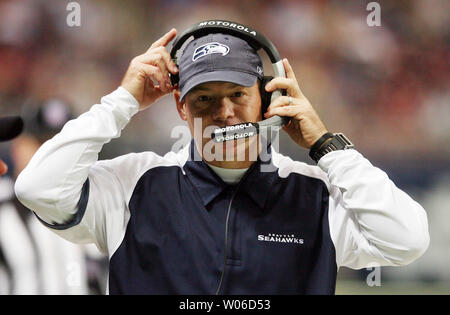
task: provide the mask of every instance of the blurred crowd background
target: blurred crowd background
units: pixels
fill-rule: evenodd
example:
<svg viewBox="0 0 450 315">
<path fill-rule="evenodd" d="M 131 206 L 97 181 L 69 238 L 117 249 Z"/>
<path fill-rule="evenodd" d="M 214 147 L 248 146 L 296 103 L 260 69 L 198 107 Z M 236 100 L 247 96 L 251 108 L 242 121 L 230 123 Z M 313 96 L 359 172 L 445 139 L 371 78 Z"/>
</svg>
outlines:
<svg viewBox="0 0 450 315">
<path fill-rule="evenodd" d="M 450 153 L 449 24 L 450 2 L 446 0 L 378 1 L 381 8 L 381 26 L 368 27 L 366 6 L 371 1 L 309 1 L 287 0 L 282 1 L 214 0 L 143 0 L 131 1 L 109 0 L 78 0 L 81 10 L 81 26 L 67 26 L 67 0 L 0 0 L 0 115 L 25 114 L 35 110 L 50 100 L 59 99 L 69 106 L 74 116 L 85 112 L 102 97 L 118 87 L 130 61 L 133 57 L 146 51 L 153 42 L 174 26 L 179 32 L 199 21 L 214 18 L 226 19 L 249 25 L 263 33 L 273 41 L 282 56 L 288 58 L 293 66 L 302 90 L 316 109 L 330 131 L 343 131 L 373 164 L 385 170 L 395 183 L 423 205 L 429 216 L 431 244 L 424 256 L 409 266 L 401 268 L 381 268 L 381 285 L 376 292 L 390 292 L 388 283 L 419 283 L 405 286 L 406 293 L 430 292 L 425 288 L 439 287 L 436 292 L 450 293 Z M 147 110 L 136 115 L 120 137 L 105 146 L 99 158 L 106 159 L 127 153 L 148 150 L 163 154 L 178 140 L 172 136 L 173 128 L 184 124 L 178 116 L 172 95 L 163 98 Z M 365 279 L 370 271 L 353 271 L 341 269 L 337 292 L 356 293 L 351 286 L 340 286 L 352 281 L 366 288 Z M 280 152 L 312 165 L 306 151 L 295 146 L 283 133 L 280 142 Z M 10 156 L 10 143 L 0 145 L 0 157 L 10 162 L 10 176 L 14 177 L 14 163 Z M 266 75 L 273 72 L 265 57 Z"/>
</svg>

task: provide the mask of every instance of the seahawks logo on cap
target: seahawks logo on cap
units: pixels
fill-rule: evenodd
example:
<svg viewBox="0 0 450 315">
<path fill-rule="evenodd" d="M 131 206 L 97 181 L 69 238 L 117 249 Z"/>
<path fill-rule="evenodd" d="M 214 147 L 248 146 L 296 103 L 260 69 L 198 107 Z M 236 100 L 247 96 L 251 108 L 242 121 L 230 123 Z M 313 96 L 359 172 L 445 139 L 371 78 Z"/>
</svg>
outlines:
<svg viewBox="0 0 450 315">
<path fill-rule="evenodd" d="M 227 55 L 229 53 L 230 49 L 229 47 L 223 44 L 216 42 L 212 42 L 200 46 L 196 48 L 193 54 L 192 61 L 196 61 L 198 59 L 207 55 L 213 54 L 217 53 L 222 55 L 223 56 Z"/>
</svg>

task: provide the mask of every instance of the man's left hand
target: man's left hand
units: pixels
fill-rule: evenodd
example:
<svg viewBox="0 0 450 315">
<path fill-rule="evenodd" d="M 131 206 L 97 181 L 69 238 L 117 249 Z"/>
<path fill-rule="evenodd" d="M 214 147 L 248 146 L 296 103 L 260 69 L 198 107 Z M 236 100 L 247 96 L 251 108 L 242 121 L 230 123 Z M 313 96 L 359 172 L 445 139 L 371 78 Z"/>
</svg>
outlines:
<svg viewBox="0 0 450 315">
<path fill-rule="evenodd" d="M 269 106 L 267 112 L 263 115 L 266 119 L 276 115 L 292 118 L 283 128 L 289 135 L 294 142 L 303 147 L 308 149 L 323 135 L 328 132 L 325 126 L 316 112 L 308 100 L 301 91 L 292 68 L 287 59 L 283 59 L 283 63 L 286 73 L 286 78 L 278 77 L 270 81 L 266 86 L 266 91 L 271 92 L 277 89 L 286 89 L 288 96 L 281 96 L 275 99 Z"/>
</svg>

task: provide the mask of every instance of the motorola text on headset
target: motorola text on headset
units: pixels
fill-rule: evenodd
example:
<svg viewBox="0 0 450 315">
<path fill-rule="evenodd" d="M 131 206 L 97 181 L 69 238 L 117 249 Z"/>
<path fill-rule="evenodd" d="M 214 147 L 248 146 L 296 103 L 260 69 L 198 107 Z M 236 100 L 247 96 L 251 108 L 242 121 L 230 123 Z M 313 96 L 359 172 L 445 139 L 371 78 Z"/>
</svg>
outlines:
<svg viewBox="0 0 450 315">
<path fill-rule="evenodd" d="M 179 36 L 174 41 L 170 54 L 173 61 L 178 65 L 177 60 L 177 53 L 188 39 L 192 37 L 195 39 L 213 33 L 219 33 L 228 34 L 237 37 L 246 41 L 257 51 L 263 49 L 268 56 L 272 64 L 274 72 L 274 77 L 270 76 L 264 76 L 260 85 L 260 89 L 262 104 L 262 113 L 264 114 L 272 101 L 283 94 L 285 94 L 285 91 L 276 90 L 268 93 L 265 89 L 265 85 L 275 77 L 286 77 L 282 60 L 276 48 L 270 40 L 262 34 L 247 26 L 234 22 L 222 20 L 208 20 L 196 24 L 187 29 Z M 259 133 L 263 130 L 279 129 L 289 121 L 288 117 L 275 116 L 255 123 L 248 122 L 215 129 L 211 137 L 217 143 L 233 140 L 251 137 Z M 171 82 L 173 86 L 179 82 L 179 78 L 178 74 L 170 74 Z"/>
</svg>

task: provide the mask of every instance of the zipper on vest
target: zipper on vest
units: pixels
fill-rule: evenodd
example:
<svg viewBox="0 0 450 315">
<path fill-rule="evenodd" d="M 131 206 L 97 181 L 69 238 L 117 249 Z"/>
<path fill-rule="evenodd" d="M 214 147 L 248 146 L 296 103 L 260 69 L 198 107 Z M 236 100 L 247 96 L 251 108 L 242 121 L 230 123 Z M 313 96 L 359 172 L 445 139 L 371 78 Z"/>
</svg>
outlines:
<svg viewBox="0 0 450 315">
<path fill-rule="evenodd" d="M 230 214 L 233 201 L 237 193 L 239 188 L 242 181 L 243 180 L 241 180 L 234 191 L 230 200 L 229 204 L 226 218 L 225 231 L 225 245 L 224 260 L 223 267 L 218 287 L 216 291 L 216 295 L 219 295 L 221 288 L 225 272 L 228 253 L 228 232 L 229 228 L 228 227 Z"/>
</svg>

